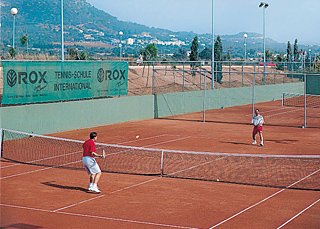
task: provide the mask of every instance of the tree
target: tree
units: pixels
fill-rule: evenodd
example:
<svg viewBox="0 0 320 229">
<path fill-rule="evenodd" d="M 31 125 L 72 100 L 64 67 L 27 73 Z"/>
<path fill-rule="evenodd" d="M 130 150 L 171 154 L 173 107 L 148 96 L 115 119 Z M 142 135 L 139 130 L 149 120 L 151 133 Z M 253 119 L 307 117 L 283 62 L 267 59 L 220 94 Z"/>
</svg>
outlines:
<svg viewBox="0 0 320 229">
<path fill-rule="evenodd" d="M 154 45 L 156 44 L 148 44 L 144 50 L 143 48 L 140 52 L 143 56 L 143 60 L 147 61 L 154 60 L 156 59 L 158 55 L 158 51 L 156 46 Z"/>
<path fill-rule="evenodd" d="M 292 50 L 291 46 L 290 41 L 288 41 L 287 46 L 287 62 L 290 62 L 292 59 Z"/>
<path fill-rule="evenodd" d="M 215 64 L 214 69 L 215 73 L 214 76 L 217 82 L 221 84 L 222 82 L 222 76 L 223 78 L 222 71 L 222 56 L 223 52 L 222 43 L 220 36 L 218 36 L 216 42 L 215 40 L 214 51 L 214 56 Z"/>
<path fill-rule="evenodd" d="M 192 42 L 191 49 L 190 57 L 190 61 L 197 61 L 198 59 L 198 37 L 197 36 L 195 37 L 194 38 Z"/>
<path fill-rule="evenodd" d="M 266 50 L 266 60 L 273 60 L 273 54 L 270 50 Z"/>
<path fill-rule="evenodd" d="M 20 38 L 20 41 L 22 45 L 26 45 L 28 41 L 28 35 L 26 34 L 24 35 Z"/>
<path fill-rule="evenodd" d="M 294 60 L 295 62 L 299 61 L 299 54 L 298 41 L 299 40 L 295 39 L 294 48 Z"/>
<path fill-rule="evenodd" d="M 191 49 L 190 58 L 189 56 L 190 61 L 198 61 L 198 38 L 199 37 L 195 36 L 192 42 Z M 196 62 L 195 64 L 194 62 L 190 64 L 192 70 L 194 70 L 196 66 Z"/>
<path fill-rule="evenodd" d="M 17 53 L 15 48 L 11 47 L 9 49 L 9 54 L 12 58 L 13 59 L 16 55 Z"/>
<path fill-rule="evenodd" d="M 88 60 L 89 58 L 88 54 L 85 52 L 79 52 L 77 48 L 68 48 L 67 52 L 69 56 L 69 59 L 72 60 Z"/>
</svg>

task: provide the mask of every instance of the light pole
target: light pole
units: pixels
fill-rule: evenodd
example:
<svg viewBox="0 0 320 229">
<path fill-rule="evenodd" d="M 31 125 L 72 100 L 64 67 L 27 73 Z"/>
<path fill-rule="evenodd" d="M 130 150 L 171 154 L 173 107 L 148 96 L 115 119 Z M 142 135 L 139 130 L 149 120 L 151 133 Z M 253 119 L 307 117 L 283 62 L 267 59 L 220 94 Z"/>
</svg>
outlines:
<svg viewBox="0 0 320 229">
<path fill-rule="evenodd" d="M 64 61 L 64 5 L 63 0 L 61 0 L 61 60 Z"/>
<path fill-rule="evenodd" d="M 214 35 L 214 0 L 212 0 L 212 39 L 211 37 L 212 41 L 212 64 L 211 68 L 212 74 L 212 89 L 214 90 L 215 83 L 214 79 L 215 81 L 215 76 L 214 72 L 215 74 L 214 67 L 215 63 L 214 58 L 215 42 Z"/>
<path fill-rule="evenodd" d="M 266 8 L 270 5 L 268 3 L 262 2 L 261 2 L 259 6 L 260 8 L 263 7 L 263 55 L 264 71 L 263 82 L 266 83 L 266 49 L 265 51 L 266 47 L 265 43 L 266 29 L 266 19 L 265 21 L 266 11 L 265 13 Z"/>
<path fill-rule="evenodd" d="M 120 53 L 120 60 L 122 57 L 122 39 L 123 33 L 121 30 L 119 33 L 120 41 L 119 45 Z"/>
<path fill-rule="evenodd" d="M 311 71 L 312 62 L 311 49 L 307 50 L 309 51 L 309 60 L 310 66 L 309 67 Z"/>
<path fill-rule="evenodd" d="M 15 18 L 18 12 L 18 9 L 16 8 L 11 8 L 11 12 L 10 10 L 12 17 L 13 15 L 13 39 L 12 37 L 13 41 L 12 48 L 15 49 Z"/>
<path fill-rule="evenodd" d="M 247 55 L 247 40 L 246 42 L 248 35 L 246 33 L 243 35 L 244 39 L 244 60 L 246 63 Z"/>
</svg>

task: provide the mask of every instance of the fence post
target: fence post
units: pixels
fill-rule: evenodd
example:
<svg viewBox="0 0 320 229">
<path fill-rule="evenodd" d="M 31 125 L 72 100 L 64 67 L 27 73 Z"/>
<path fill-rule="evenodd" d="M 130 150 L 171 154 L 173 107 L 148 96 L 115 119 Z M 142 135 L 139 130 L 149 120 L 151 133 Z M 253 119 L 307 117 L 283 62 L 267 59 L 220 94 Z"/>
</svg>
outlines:
<svg viewBox="0 0 320 229">
<path fill-rule="evenodd" d="M 253 73 L 252 88 L 252 117 L 254 116 L 255 104 L 255 86 L 256 70 L 256 64 L 254 64 Z"/>
<path fill-rule="evenodd" d="M 304 121 L 303 128 L 307 128 L 307 98 L 306 83 L 306 79 L 307 77 L 305 72 L 304 75 Z"/>
<path fill-rule="evenodd" d="M 151 63 L 153 64 L 152 69 L 152 93 L 154 96 L 155 92 L 155 82 L 153 81 L 155 81 L 154 77 L 155 79 L 154 71 L 155 73 L 154 66 L 154 61 Z"/>
</svg>

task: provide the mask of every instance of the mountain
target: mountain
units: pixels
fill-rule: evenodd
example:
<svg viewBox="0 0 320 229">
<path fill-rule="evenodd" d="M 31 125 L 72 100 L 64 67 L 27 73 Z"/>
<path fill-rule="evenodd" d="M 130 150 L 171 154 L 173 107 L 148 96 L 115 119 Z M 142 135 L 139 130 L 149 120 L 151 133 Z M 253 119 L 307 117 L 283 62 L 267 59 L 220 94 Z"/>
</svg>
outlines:
<svg viewBox="0 0 320 229">
<path fill-rule="evenodd" d="M 64 24 L 65 44 L 67 48 L 72 47 L 87 51 L 92 54 L 107 55 L 116 56 L 120 52 L 118 47 L 121 40 L 124 45 L 124 52 L 127 54 L 137 55 L 148 43 L 156 43 L 160 54 L 168 54 L 176 52 L 179 49 L 189 50 L 192 40 L 197 34 L 190 32 L 174 32 L 169 30 L 145 26 L 136 23 L 120 21 L 115 17 L 103 11 L 96 8 L 84 0 L 64 0 Z M 16 46 L 19 52 L 25 51 L 26 47 L 20 43 L 20 39 L 24 34 L 28 35 L 29 43 L 29 50 L 44 52 L 59 55 L 61 43 L 61 29 L 60 0 L 34 0 L 30 1 L 20 0 L 1 0 L 1 32 L 2 38 L 1 42 L 7 54 L 8 46 L 12 45 L 12 33 L 13 17 L 10 13 L 10 9 L 15 6 L 18 10 L 16 17 Z M 232 35 L 221 35 L 224 51 L 232 53 L 235 56 L 242 56 L 243 50 L 243 33 Z M 248 33 L 247 44 L 247 50 L 253 57 L 262 47 L 262 35 L 254 33 Z M 286 52 L 286 44 L 267 39 L 266 43 L 268 48 L 276 52 Z M 200 48 L 211 46 L 211 34 L 201 34 L 197 36 L 201 42 Z M 119 31 L 123 31 L 123 36 L 119 37 Z"/>
</svg>

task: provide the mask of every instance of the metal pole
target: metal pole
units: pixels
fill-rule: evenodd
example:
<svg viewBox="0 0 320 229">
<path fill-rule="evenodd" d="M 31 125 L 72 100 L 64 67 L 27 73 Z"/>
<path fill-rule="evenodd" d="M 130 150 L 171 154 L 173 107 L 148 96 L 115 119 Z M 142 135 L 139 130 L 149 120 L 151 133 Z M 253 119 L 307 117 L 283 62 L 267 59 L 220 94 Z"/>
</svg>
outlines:
<svg viewBox="0 0 320 229">
<path fill-rule="evenodd" d="M 65 58 L 64 55 L 64 6 L 63 8 L 64 4 L 63 0 L 61 0 L 61 59 L 63 62 Z"/>
<path fill-rule="evenodd" d="M 307 126 L 307 122 L 306 124 L 307 120 L 307 97 L 306 92 L 307 94 L 306 89 L 306 72 L 304 75 L 304 126 L 303 124 L 302 128 L 306 128 Z"/>
<path fill-rule="evenodd" d="M 152 94 L 155 95 L 155 87 L 154 82 L 155 84 L 155 78 L 154 80 L 155 76 L 154 71 L 155 73 L 154 65 L 154 61 L 151 63 L 153 64 L 152 69 Z M 148 75 L 149 77 L 149 74 Z"/>
<path fill-rule="evenodd" d="M 162 177 L 164 174 L 164 150 L 161 151 L 160 167 L 160 173 Z"/>
<path fill-rule="evenodd" d="M 0 4 L 0 48 L 1 52 L 0 55 L 0 59 L 2 59 L 3 53 L 4 48 L 2 48 L 3 43 L 2 40 L 2 4 Z"/>
<path fill-rule="evenodd" d="M 15 48 L 15 15 L 13 15 L 13 43 L 12 46 L 14 50 Z"/>
<path fill-rule="evenodd" d="M 264 71 L 263 82 L 266 83 L 266 46 L 265 42 L 266 30 L 265 12 L 266 8 L 264 7 L 263 7 L 263 57 L 264 67 Z"/>
<path fill-rule="evenodd" d="M 185 81 L 185 62 L 183 62 L 183 72 L 182 76 L 183 78 L 182 91 L 184 91 Z"/>
<path fill-rule="evenodd" d="M 256 68 L 256 64 L 254 64 L 253 74 L 252 89 L 252 117 L 254 117 L 255 103 L 255 82 Z"/>
<path fill-rule="evenodd" d="M 204 77 L 204 83 L 203 98 L 203 122 L 206 122 L 206 115 L 205 117 L 206 113 L 205 115 L 206 111 L 206 103 L 205 105 L 206 101 L 206 72 L 205 70 Z"/>
<path fill-rule="evenodd" d="M 214 42 L 215 44 L 214 33 L 214 0 L 212 0 L 212 64 L 211 68 L 212 76 L 212 89 L 214 90 L 215 83 L 214 80 L 215 75 L 214 72 L 214 49 L 215 45 Z"/>
<path fill-rule="evenodd" d="M 248 35 L 245 33 L 244 36 L 244 62 L 246 62 L 247 56 L 247 50 L 246 52 L 247 48 L 247 41 L 246 40 Z"/>
</svg>

